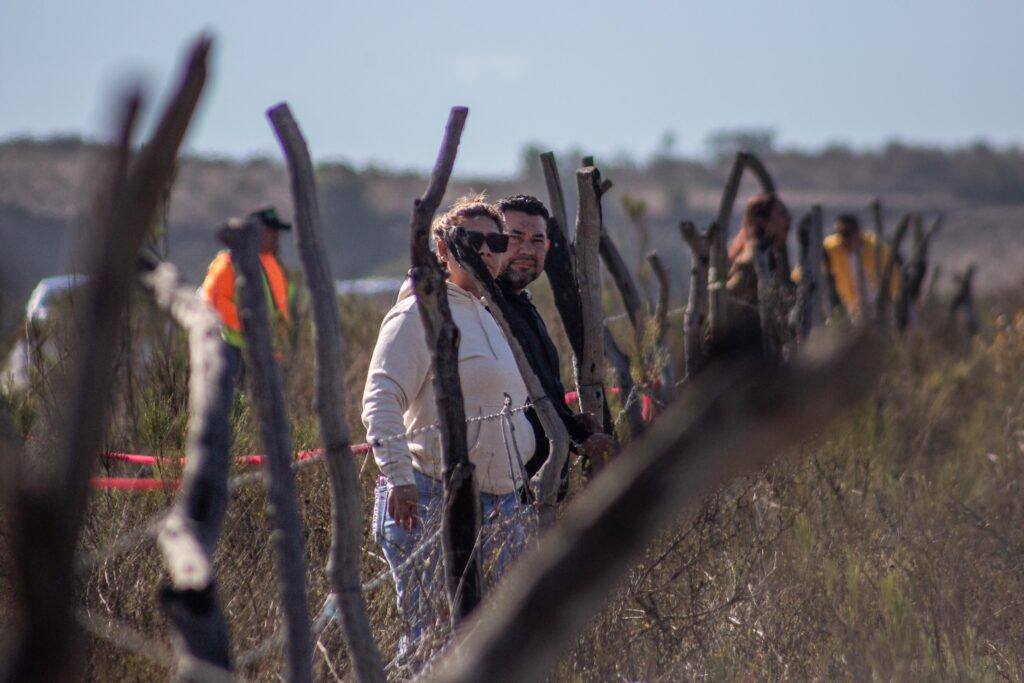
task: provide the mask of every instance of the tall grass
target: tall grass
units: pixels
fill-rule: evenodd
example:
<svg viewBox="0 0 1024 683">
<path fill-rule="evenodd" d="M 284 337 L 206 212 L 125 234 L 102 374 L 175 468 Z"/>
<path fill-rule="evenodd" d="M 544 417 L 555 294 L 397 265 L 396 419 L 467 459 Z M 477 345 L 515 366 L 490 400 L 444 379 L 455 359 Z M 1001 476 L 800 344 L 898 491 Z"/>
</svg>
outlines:
<svg viewBox="0 0 1024 683">
<path fill-rule="evenodd" d="M 1024 314 L 1015 311 L 1022 301 L 999 301 L 985 339 L 966 346 L 935 325 L 919 328 L 892 344 L 878 395 L 835 426 L 756 475 L 736 480 L 696 506 L 680 508 L 678 522 L 657 540 L 623 580 L 608 607 L 579 638 L 551 677 L 556 681 L 807 680 L 1024 680 L 1024 621 L 1020 604 L 1024 579 Z M 129 339 L 119 353 L 107 444 L 110 449 L 174 456 L 183 449 L 188 371 L 183 338 L 140 296 L 125 323 Z M 281 615 L 263 493 L 257 485 L 236 489 L 215 561 L 218 584 L 237 654 L 253 648 L 279 632 Z M 146 538 L 80 576 L 80 603 L 89 610 L 169 646 L 154 594 L 165 575 L 152 539 Z M 171 503 L 172 493 L 94 492 L 79 550 L 86 556 L 139 529 Z M 355 438 L 362 433 L 358 401 L 379 324 L 389 299 L 339 299 L 346 349 L 346 405 L 340 407 Z M 329 590 L 323 569 L 329 547 L 330 497 L 322 464 L 297 473 L 307 559 L 310 611 L 316 616 Z M 307 303 L 299 300 L 292 346 L 282 362 L 296 449 L 318 446 L 318 431 L 312 409 L 313 353 Z M 26 458 L 44 458 L 52 405 L 60 392 L 54 375 L 69 341 L 56 328 L 50 366 L 37 369 L 30 393 L 2 395 L 28 440 Z M 102 638 L 89 639 L 88 680 L 168 680 L 172 672 Z M 371 622 L 385 655 L 394 656 L 402 629 L 393 590 L 388 582 L 367 596 Z M 351 678 L 338 626 L 330 625 L 317 644 L 316 674 L 321 681 Z M 359 461 L 367 527 L 363 545 L 363 576 L 367 580 L 387 568 L 367 528 L 377 468 L 364 457 Z M 258 430 L 244 391 L 236 398 L 232 449 L 235 454 L 259 452 Z M 240 669 L 247 679 L 275 681 L 282 657 L 277 651 Z M 545 291 L 537 299 L 567 362 L 568 350 Z M 101 460 L 99 474 L 144 476 L 150 471 Z M 0 618 L 10 624 L 8 567 L 2 564 Z M 678 329 L 668 337 L 678 358 Z M 173 465 L 158 474 L 177 477 Z M 636 367 L 636 379 L 653 376 Z"/>
</svg>

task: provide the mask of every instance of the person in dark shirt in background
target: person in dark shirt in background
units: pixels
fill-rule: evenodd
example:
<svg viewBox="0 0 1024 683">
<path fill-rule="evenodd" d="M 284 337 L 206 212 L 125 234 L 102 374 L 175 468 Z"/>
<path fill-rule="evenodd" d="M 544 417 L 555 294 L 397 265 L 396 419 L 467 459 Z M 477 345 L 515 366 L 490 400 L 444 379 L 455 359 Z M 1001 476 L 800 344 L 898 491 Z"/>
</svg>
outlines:
<svg viewBox="0 0 1024 683">
<path fill-rule="evenodd" d="M 509 244 L 497 282 L 510 306 L 510 327 L 569 434 L 574 451 L 596 462 L 604 462 L 614 447 L 613 437 L 600 431 L 598 421 L 591 416 L 575 414 L 565 401 L 565 390 L 561 381 L 558 352 L 526 288 L 543 273 L 548 246 L 547 233 L 548 211 L 540 199 L 527 195 L 515 195 L 498 200 L 497 205 L 506 221 Z M 529 476 L 535 475 L 548 457 L 547 439 L 538 439 L 538 449 L 525 466 Z M 567 491 L 568 460 L 562 474 L 559 499 L 563 499 Z M 540 431 L 539 420 L 531 409 L 527 415 L 535 429 Z"/>
</svg>

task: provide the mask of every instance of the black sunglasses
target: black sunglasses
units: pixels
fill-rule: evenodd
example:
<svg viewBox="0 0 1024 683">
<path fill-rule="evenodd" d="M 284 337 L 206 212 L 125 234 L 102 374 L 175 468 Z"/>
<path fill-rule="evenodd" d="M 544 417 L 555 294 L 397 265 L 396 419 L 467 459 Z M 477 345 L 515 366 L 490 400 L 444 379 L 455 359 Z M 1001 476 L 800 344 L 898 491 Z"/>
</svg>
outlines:
<svg viewBox="0 0 1024 683">
<path fill-rule="evenodd" d="M 475 251 L 479 252 L 485 242 L 492 253 L 502 253 L 507 251 L 509 240 L 509 235 L 501 233 L 483 233 L 478 231 L 465 229 L 460 227 L 459 229 L 465 233 L 469 246 Z"/>
</svg>

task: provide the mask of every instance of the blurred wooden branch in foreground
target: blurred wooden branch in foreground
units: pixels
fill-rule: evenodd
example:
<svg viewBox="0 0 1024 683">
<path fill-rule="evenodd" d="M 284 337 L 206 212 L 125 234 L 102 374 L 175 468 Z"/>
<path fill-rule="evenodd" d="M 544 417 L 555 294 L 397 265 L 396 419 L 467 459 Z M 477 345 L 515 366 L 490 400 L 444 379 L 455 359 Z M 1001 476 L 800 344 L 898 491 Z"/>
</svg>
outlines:
<svg viewBox="0 0 1024 683">
<path fill-rule="evenodd" d="M 221 670 L 226 679 L 232 666 L 229 630 L 216 589 L 213 567 L 213 557 L 229 502 L 228 492 L 230 431 L 230 405 L 221 398 L 229 369 L 220 330 L 220 320 L 193 287 L 182 283 L 174 266 L 150 256 L 142 256 L 143 286 L 184 331 L 188 340 L 190 377 L 189 384 L 189 426 L 184 476 L 174 504 L 158 536 L 158 542 L 171 582 L 160 589 L 160 603 L 174 636 L 179 677 L 189 680 L 195 678 L 190 672 L 194 660 Z"/>
<path fill-rule="evenodd" d="M 380 655 L 369 624 L 364 597 L 360 588 L 360 575 L 363 517 L 358 475 L 350 447 L 350 434 L 342 416 L 345 403 L 342 339 L 334 283 L 324 245 L 313 165 L 304 137 L 287 104 L 282 103 L 269 110 L 268 115 L 287 158 L 296 217 L 296 238 L 313 308 L 316 353 L 315 402 L 329 477 L 332 502 L 332 536 L 327 571 L 331 587 L 336 595 L 344 636 L 359 681 L 382 683 L 386 680 Z"/>
<path fill-rule="evenodd" d="M 88 258 L 89 285 L 78 329 L 79 345 L 66 389 L 56 448 L 41 472 L 20 472 L 12 504 L 12 543 L 17 602 L 22 619 L 5 681 L 79 681 L 78 659 L 83 640 L 74 620 L 72 604 L 75 584 L 73 558 L 89 496 L 89 478 L 101 438 L 110 397 L 112 356 L 121 315 L 136 274 L 138 251 L 150 230 L 173 169 L 177 154 L 205 84 L 211 40 L 203 35 L 190 49 L 182 80 L 166 106 L 149 143 L 143 147 L 130 167 L 132 137 L 142 97 L 136 92 L 127 98 L 114 156 L 114 167 L 91 224 Z"/>
<path fill-rule="evenodd" d="M 530 681 L 542 679 L 579 631 L 613 594 L 616 582 L 650 540 L 690 505 L 738 474 L 766 465 L 784 448 L 814 434 L 870 392 L 879 374 L 878 354 L 881 343 L 870 328 L 864 328 L 816 356 L 802 356 L 789 365 L 769 364 L 750 358 L 722 358 L 708 367 L 638 441 L 631 444 L 601 475 L 542 540 L 537 551 L 519 563 L 492 602 L 493 611 L 483 610 L 475 621 L 466 625 L 466 636 L 428 678 L 435 683 L 479 681 Z"/>
</svg>

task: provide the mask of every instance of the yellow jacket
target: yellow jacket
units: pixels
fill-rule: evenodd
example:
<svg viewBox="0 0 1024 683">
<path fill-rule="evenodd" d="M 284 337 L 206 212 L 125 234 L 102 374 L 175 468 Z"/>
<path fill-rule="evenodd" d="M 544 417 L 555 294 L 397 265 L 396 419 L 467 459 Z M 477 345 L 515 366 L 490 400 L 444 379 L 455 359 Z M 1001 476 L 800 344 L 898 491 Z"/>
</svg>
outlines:
<svg viewBox="0 0 1024 683">
<path fill-rule="evenodd" d="M 841 238 L 838 234 L 831 234 L 825 238 L 823 245 L 826 257 L 834 279 L 837 294 L 848 312 L 859 310 L 861 297 L 857 284 L 857 274 L 851 257 L 852 253 L 844 248 Z M 865 278 L 871 289 L 877 291 L 882 273 L 891 256 L 891 250 L 884 240 L 881 246 L 882 265 L 876 263 L 876 246 L 878 242 L 877 236 L 871 232 L 862 232 L 860 236 L 860 252 L 863 265 Z M 894 297 L 899 292 L 899 268 L 894 264 L 889 284 L 890 295 Z"/>
</svg>

